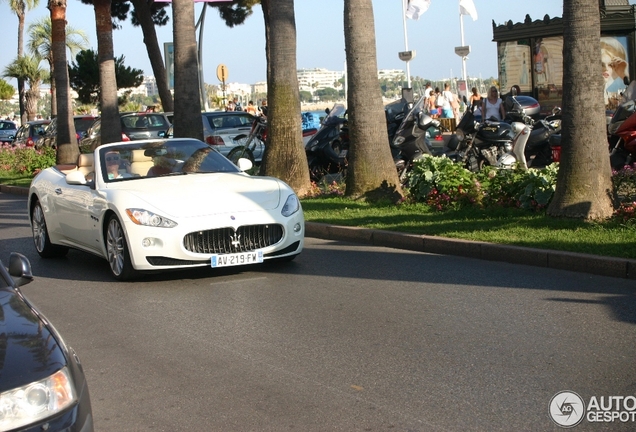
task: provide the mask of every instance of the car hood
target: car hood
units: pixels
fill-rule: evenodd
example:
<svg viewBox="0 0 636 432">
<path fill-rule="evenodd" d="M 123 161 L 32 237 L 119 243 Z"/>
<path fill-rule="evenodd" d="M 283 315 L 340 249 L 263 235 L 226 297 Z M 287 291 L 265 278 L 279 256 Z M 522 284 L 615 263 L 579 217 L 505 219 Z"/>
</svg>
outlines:
<svg viewBox="0 0 636 432">
<path fill-rule="evenodd" d="M 10 288 L 0 289 L 0 393 L 48 377 L 66 365 L 66 358 L 56 338 L 47 325 L 33 309 L 28 305 L 20 294 Z"/>
<path fill-rule="evenodd" d="M 177 217 L 196 217 L 233 212 L 244 212 L 276 209 L 281 203 L 281 183 L 278 179 L 253 177 L 241 174 L 216 173 L 214 174 L 191 174 L 176 176 L 155 178 L 149 181 L 156 182 L 157 187 L 150 190 L 134 192 L 141 201 L 145 201 L 166 215 Z M 147 183 L 147 179 L 138 181 Z"/>
</svg>

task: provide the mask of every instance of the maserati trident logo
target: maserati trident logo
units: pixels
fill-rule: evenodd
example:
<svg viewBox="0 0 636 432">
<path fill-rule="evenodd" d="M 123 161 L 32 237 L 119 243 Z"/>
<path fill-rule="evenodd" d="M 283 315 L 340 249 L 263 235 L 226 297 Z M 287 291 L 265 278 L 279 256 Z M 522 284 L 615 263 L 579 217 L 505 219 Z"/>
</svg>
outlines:
<svg viewBox="0 0 636 432">
<path fill-rule="evenodd" d="M 240 237 L 242 237 L 235 232 L 233 236 L 230 236 L 232 246 L 236 248 L 239 248 L 240 246 Z"/>
</svg>

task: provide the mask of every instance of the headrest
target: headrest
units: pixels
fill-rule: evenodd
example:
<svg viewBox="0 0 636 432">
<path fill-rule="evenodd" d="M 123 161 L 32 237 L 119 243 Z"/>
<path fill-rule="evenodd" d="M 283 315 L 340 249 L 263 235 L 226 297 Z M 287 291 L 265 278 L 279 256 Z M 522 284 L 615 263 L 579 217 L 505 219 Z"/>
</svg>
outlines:
<svg viewBox="0 0 636 432">
<path fill-rule="evenodd" d="M 135 149 L 137 150 L 132 150 L 131 155 L 131 163 L 134 162 L 143 162 L 152 161 L 152 159 L 150 156 L 146 156 L 144 153 L 145 149 Z"/>
<path fill-rule="evenodd" d="M 92 153 L 88 153 L 84 154 L 84 153 L 79 155 L 78 162 L 78 166 L 82 167 L 93 166 L 94 162 L 94 156 Z"/>
</svg>

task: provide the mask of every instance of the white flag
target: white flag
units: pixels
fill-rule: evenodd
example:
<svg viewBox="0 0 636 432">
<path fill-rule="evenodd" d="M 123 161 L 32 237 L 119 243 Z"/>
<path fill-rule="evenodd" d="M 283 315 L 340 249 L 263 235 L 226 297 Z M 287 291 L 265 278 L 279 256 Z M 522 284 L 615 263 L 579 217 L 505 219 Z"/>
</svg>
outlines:
<svg viewBox="0 0 636 432">
<path fill-rule="evenodd" d="M 430 0 L 409 0 L 408 5 L 406 12 L 406 17 L 410 19 L 418 20 L 421 15 L 426 12 L 430 5 Z"/>
<path fill-rule="evenodd" d="M 477 20 L 478 17 L 476 9 L 473 0 L 460 0 L 459 3 L 460 9 L 460 13 L 463 15 L 469 15 L 473 20 L 473 21 Z"/>
</svg>

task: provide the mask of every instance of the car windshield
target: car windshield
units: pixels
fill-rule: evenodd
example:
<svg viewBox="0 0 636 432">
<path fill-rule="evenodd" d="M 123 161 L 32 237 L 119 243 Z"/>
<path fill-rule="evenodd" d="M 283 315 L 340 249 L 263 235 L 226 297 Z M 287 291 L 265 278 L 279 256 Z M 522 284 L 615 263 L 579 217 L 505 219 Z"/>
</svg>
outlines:
<svg viewBox="0 0 636 432">
<path fill-rule="evenodd" d="M 190 139 L 169 139 L 169 140 L 135 141 L 126 144 L 100 145 L 98 152 L 103 180 L 107 182 L 123 181 L 171 175 L 180 175 L 200 173 L 233 173 L 240 172 L 239 168 L 214 149 L 201 141 Z"/>
<path fill-rule="evenodd" d="M 0 122 L 0 130 L 13 130 L 17 129 L 16 124 L 12 122 L 4 121 L 2 122 Z"/>
</svg>

